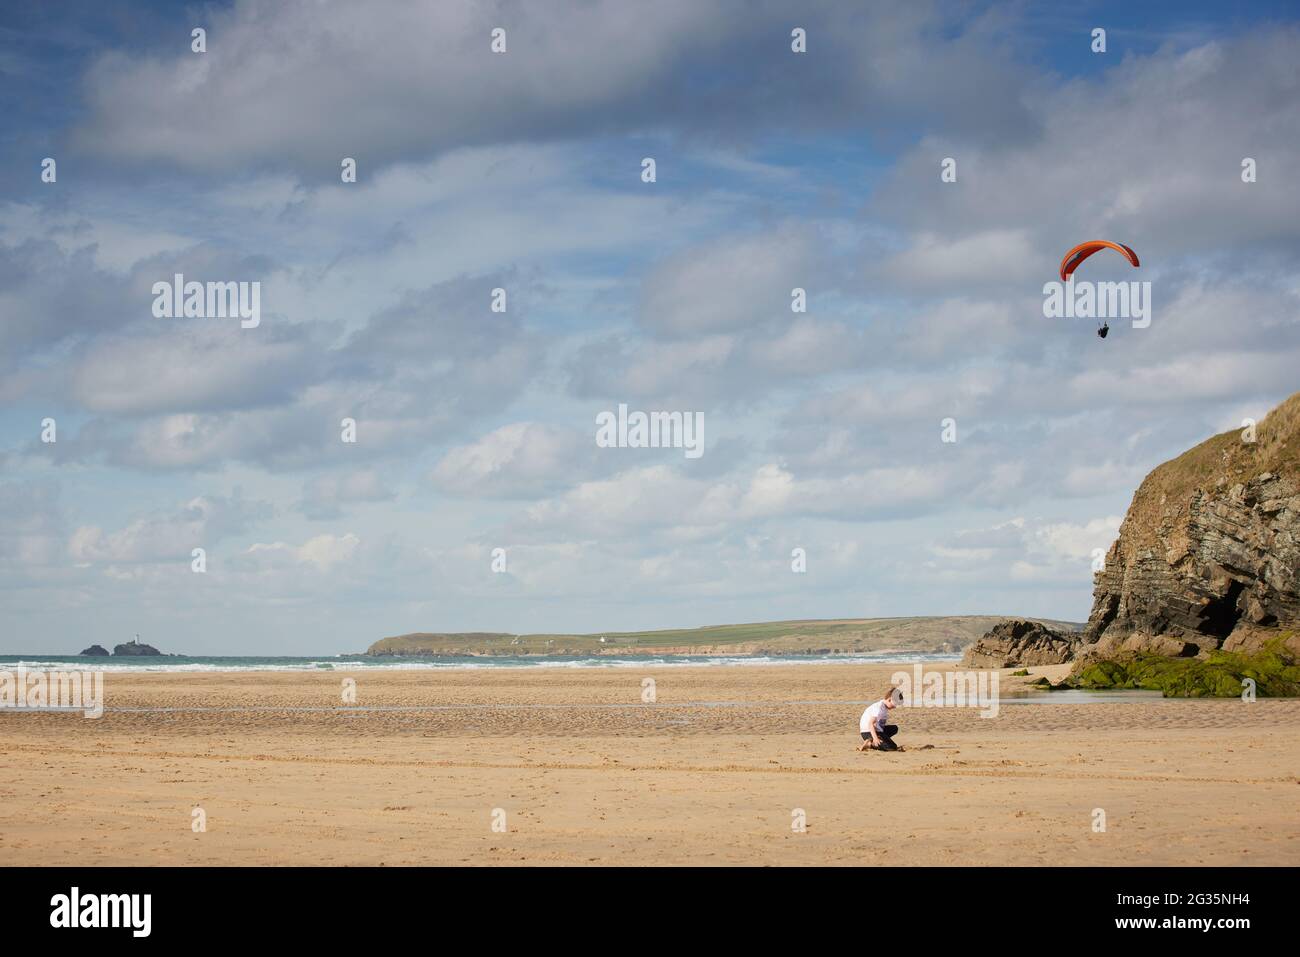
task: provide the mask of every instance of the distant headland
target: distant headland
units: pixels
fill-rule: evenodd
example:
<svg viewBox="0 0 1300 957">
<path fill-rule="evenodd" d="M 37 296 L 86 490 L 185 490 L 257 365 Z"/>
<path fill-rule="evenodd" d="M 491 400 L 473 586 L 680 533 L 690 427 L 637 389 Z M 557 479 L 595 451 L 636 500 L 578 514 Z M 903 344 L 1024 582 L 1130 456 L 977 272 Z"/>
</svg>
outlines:
<svg viewBox="0 0 1300 957">
<path fill-rule="evenodd" d="M 813 655 L 899 652 L 957 655 L 1005 617 L 997 615 L 852 619 L 800 620 L 707 626 L 698 628 L 635 632 L 579 634 L 447 633 L 415 633 L 385 638 L 372 644 L 365 653 L 372 656 L 619 655 Z M 1082 628 L 1080 623 L 1052 621 L 1044 623 L 1066 632 Z"/>
</svg>

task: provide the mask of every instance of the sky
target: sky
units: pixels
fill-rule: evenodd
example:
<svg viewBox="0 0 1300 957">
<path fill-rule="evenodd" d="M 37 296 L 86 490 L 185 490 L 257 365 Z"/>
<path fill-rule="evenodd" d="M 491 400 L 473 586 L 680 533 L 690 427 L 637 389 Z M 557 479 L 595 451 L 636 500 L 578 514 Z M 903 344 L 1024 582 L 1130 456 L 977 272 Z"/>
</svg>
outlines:
<svg viewBox="0 0 1300 957">
<path fill-rule="evenodd" d="M 168 653 L 313 655 L 359 652 L 381 637 L 415 631 L 603 632 L 784 619 L 976 614 L 1087 618 L 1096 550 L 1110 546 L 1138 483 L 1158 463 L 1266 411 L 1300 387 L 1300 188 L 1300 18 L 1288 4 L 704 2 L 242 2 L 195 5 L 106 1 L 6 7 L 0 21 L 0 653 L 70 653 L 139 636 Z M 1103 251 L 1078 270 L 1091 281 L 1151 283 L 1148 327 L 1044 316 L 1044 291 L 1069 247 L 1092 238 L 1129 244 L 1142 265 Z M 155 285 L 181 273 L 188 281 L 260 284 L 260 319 L 155 316 Z M 703 452 L 598 444 L 597 417 L 619 410 L 680 412 L 702 422 Z"/>
</svg>

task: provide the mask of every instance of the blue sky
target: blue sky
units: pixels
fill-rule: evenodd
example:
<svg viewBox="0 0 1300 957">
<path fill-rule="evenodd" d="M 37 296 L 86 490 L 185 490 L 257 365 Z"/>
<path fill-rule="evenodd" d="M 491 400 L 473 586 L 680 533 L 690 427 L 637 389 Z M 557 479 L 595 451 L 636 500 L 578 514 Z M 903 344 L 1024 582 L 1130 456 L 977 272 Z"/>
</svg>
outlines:
<svg viewBox="0 0 1300 957">
<path fill-rule="evenodd" d="M 1272 407 L 1297 388 L 1298 114 L 1300 29 L 1286 5 L 1088 4 L 1063 12 L 1031 4 L 701 4 L 679 0 L 647 13 L 623 3 L 334 4 L 49 4 L 0 17 L 0 651 L 66 652 L 139 634 L 170 652 L 314 655 L 362 649 L 378 637 L 414 630 L 598 631 L 783 618 L 978 613 L 1087 617 L 1093 550 L 1109 546 L 1138 481 L 1158 462 Z M 1152 282 L 1153 324 L 1098 339 L 1089 320 L 1045 320 L 1041 295 L 1065 249 L 1086 238 L 1113 238 L 1140 251 L 1141 272 L 1099 254 L 1085 266 L 1090 279 Z M 262 323 L 153 317 L 151 285 L 178 272 L 194 280 L 260 282 Z M 706 452 L 596 447 L 595 416 L 618 407 L 700 413 Z M 341 158 L 357 159 L 358 182 L 340 182 Z M 340 442 L 341 418 L 357 419 L 358 442 Z M 792 28 L 807 29 L 808 52 L 790 52 Z M 507 53 L 491 54 L 489 33 L 506 28 Z M 807 289 L 808 312 L 790 312 L 794 286 Z M 207 53 L 190 51 L 192 28 L 207 29 Z M 1092 28 L 1107 29 L 1107 52 L 1090 52 Z M 939 181 L 944 157 L 957 159 L 957 182 Z M 1242 158 L 1258 161 L 1257 182 L 1241 182 Z M 509 295 L 505 314 L 487 308 L 496 287 Z M 40 181 L 43 158 L 57 160 L 57 182 Z M 807 551 L 807 573 L 791 572 L 792 549 Z M 57 442 L 40 442 L 43 419 L 56 419 Z M 957 443 L 939 441 L 947 417 L 957 420 Z M 207 550 L 207 572 L 191 571 L 193 548 Z M 657 182 L 640 179 L 645 156 L 657 160 Z M 492 549 L 506 549 L 506 572 L 492 572 Z"/>
</svg>

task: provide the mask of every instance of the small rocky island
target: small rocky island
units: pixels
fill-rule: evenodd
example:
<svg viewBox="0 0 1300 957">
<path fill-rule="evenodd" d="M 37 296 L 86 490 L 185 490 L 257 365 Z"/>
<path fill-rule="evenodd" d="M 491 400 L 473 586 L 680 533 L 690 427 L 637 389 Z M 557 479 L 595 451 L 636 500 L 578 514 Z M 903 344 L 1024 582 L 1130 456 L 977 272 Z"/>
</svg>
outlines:
<svg viewBox="0 0 1300 957">
<path fill-rule="evenodd" d="M 116 645 L 113 652 L 114 656 L 160 656 L 162 653 L 157 649 L 150 645 L 139 642 L 138 637 L 130 642 Z"/>
<path fill-rule="evenodd" d="M 150 657 L 163 654 L 151 645 L 147 645 L 140 641 L 140 636 L 136 635 L 131 641 L 127 641 L 113 647 L 113 657 L 126 658 Z M 92 645 L 81 653 L 92 658 L 109 658 L 108 650 L 102 645 Z"/>
</svg>

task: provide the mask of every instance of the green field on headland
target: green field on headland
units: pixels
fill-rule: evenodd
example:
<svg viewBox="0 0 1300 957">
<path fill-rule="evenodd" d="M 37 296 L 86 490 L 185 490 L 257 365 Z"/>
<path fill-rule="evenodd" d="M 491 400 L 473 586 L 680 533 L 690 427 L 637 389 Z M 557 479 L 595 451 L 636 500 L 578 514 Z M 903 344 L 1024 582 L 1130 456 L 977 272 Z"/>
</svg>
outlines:
<svg viewBox="0 0 1300 957">
<path fill-rule="evenodd" d="M 939 654 L 957 654 L 1005 616 L 944 616 L 864 619 L 801 620 L 708 626 L 692 629 L 582 634 L 417 633 L 385 638 L 370 645 L 367 655 L 511 655 L 534 654 L 569 655 L 612 654 L 842 654 L 893 651 Z M 1048 625 L 1065 630 L 1077 630 L 1077 623 L 1046 621 Z"/>
</svg>

